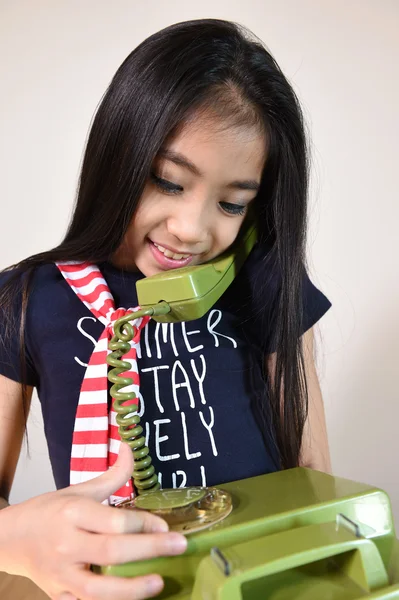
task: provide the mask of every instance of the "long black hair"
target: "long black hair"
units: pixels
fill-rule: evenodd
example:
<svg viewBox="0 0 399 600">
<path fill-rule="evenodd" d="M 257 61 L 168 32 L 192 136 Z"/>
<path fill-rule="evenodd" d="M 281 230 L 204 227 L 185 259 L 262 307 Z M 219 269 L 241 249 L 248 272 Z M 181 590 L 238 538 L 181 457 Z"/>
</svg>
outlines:
<svg viewBox="0 0 399 600">
<path fill-rule="evenodd" d="M 303 274 L 308 176 L 308 154 L 302 114 L 296 95 L 274 59 L 257 38 L 242 26 L 224 20 L 204 19 L 174 24 L 147 38 L 124 61 L 113 78 L 97 110 L 87 141 L 78 187 L 75 209 L 64 239 L 57 247 L 30 257 L 13 266 L 17 270 L 0 291 L 0 306 L 8 314 L 21 281 L 23 301 L 20 330 L 23 347 L 23 330 L 32 274 L 37 267 L 45 263 L 67 260 L 101 262 L 109 259 L 121 244 L 150 174 L 153 162 L 166 139 L 198 111 L 208 108 L 218 112 L 221 118 L 234 124 L 259 125 L 267 134 L 267 160 L 255 204 L 259 229 L 259 245 L 265 249 L 265 260 L 274 260 L 282 277 L 278 296 L 274 345 L 277 357 L 274 377 L 267 377 L 273 430 L 283 468 L 296 466 L 299 460 L 303 429 L 307 411 L 307 396 L 300 339 L 302 314 L 301 299 L 301 282 Z"/>
</svg>

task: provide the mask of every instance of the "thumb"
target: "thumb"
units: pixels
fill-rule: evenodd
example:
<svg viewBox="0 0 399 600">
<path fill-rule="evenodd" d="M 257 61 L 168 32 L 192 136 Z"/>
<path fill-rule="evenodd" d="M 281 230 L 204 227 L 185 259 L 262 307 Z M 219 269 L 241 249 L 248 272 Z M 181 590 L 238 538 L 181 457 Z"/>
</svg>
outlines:
<svg viewBox="0 0 399 600">
<path fill-rule="evenodd" d="M 132 449 L 125 443 L 121 443 L 118 457 L 115 463 L 108 471 L 97 477 L 89 481 L 72 486 L 73 492 L 81 496 L 89 497 L 100 502 L 105 500 L 128 481 L 132 476 L 134 464 Z M 71 487 L 67 489 L 71 490 Z"/>
</svg>

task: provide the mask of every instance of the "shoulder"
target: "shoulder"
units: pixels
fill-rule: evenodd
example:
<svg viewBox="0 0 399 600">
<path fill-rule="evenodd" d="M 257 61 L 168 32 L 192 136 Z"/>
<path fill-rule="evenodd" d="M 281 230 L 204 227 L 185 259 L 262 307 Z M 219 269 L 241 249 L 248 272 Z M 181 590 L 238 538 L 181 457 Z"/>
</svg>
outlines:
<svg viewBox="0 0 399 600">
<path fill-rule="evenodd" d="M 30 286 L 32 299 L 38 299 L 47 303 L 55 296 L 62 295 L 66 287 L 64 284 L 64 279 L 60 271 L 54 263 L 42 265 L 40 267 L 36 268 L 32 275 Z"/>
<path fill-rule="evenodd" d="M 31 273 L 31 285 L 36 289 L 42 288 L 44 286 L 53 285 L 58 281 L 62 280 L 62 276 L 58 269 L 54 263 L 47 264 L 44 264 L 34 268 L 32 271 L 27 271 L 16 268 L 7 269 L 0 272 L 0 289 L 4 287 L 7 282 L 15 281 L 17 285 L 22 286 L 28 274 Z"/>
<path fill-rule="evenodd" d="M 27 284 L 32 293 L 41 295 L 55 292 L 59 288 L 63 278 L 57 266 L 53 263 L 49 263 L 38 266 L 29 270 L 23 270 L 16 268 L 4 270 L 0 272 L 0 291 L 7 285 L 13 284 L 14 290 L 21 289 Z"/>
<path fill-rule="evenodd" d="M 278 259 L 276 248 L 262 247 L 258 244 L 248 258 L 243 270 L 241 281 L 241 285 L 248 284 L 248 292 L 255 302 L 263 307 L 275 305 L 278 300 L 282 284 L 282 271 L 280 263 Z M 297 307 L 303 311 L 305 320 L 309 315 L 322 309 L 326 310 L 332 305 L 321 291 L 313 282 L 307 268 L 303 264 L 301 285 L 302 295 L 300 300 L 302 305 Z M 242 281 L 244 277 L 246 281 Z"/>
<path fill-rule="evenodd" d="M 40 314 L 44 318 L 58 306 L 68 301 L 69 297 L 62 275 L 55 264 L 49 263 L 37 267 L 29 271 L 22 271 L 19 269 L 11 269 L 0 273 L 0 293 L 3 297 L 4 303 L 7 307 L 11 305 L 13 315 L 20 314 L 24 290 L 27 290 L 27 300 L 26 307 L 28 320 L 33 313 L 35 315 Z"/>
<path fill-rule="evenodd" d="M 29 386 L 38 386 L 39 378 L 35 365 L 33 348 L 38 332 L 44 330 L 49 319 L 51 307 L 56 304 L 54 291 L 57 285 L 57 269 L 55 265 L 48 264 L 39 267 L 30 273 L 17 268 L 4 271 L 0 273 L 0 374 L 19 383 L 23 381 Z"/>
</svg>

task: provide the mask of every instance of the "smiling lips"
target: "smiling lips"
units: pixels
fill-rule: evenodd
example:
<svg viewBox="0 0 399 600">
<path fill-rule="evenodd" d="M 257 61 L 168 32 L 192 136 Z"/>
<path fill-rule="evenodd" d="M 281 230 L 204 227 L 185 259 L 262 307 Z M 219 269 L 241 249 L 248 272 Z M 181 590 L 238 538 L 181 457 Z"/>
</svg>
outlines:
<svg viewBox="0 0 399 600">
<path fill-rule="evenodd" d="M 168 258 L 172 258 L 174 260 L 178 260 L 185 259 L 193 255 L 189 254 L 185 254 L 175 253 L 168 249 L 167 249 L 160 245 L 153 242 L 154 246 Z"/>
<path fill-rule="evenodd" d="M 193 258 L 193 254 L 188 254 L 176 253 L 156 243 L 149 239 L 149 245 L 153 256 L 162 270 L 174 269 L 187 266 L 191 262 Z"/>
</svg>

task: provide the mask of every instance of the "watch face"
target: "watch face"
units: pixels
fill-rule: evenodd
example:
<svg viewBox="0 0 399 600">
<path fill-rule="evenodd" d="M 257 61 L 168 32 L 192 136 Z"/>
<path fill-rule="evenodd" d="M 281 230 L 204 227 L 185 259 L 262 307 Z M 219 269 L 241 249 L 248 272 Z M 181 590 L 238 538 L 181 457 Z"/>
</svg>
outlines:
<svg viewBox="0 0 399 600">
<path fill-rule="evenodd" d="M 161 517 L 168 523 L 170 531 L 175 531 L 185 534 L 193 533 L 207 528 L 219 522 L 229 515 L 233 506 L 232 499 L 229 493 L 218 488 L 209 488 L 194 487 L 188 488 L 169 489 L 145 492 L 132 500 L 128 500 L 118 504 L 117 508 L 146 510 Z"/>
</svg>

